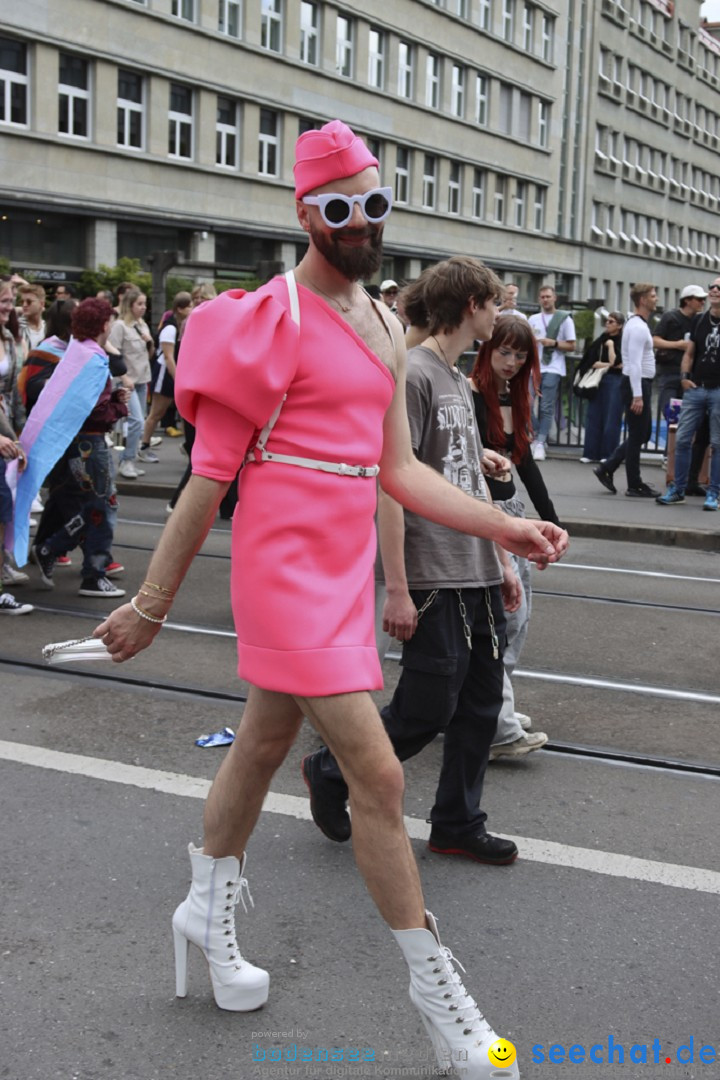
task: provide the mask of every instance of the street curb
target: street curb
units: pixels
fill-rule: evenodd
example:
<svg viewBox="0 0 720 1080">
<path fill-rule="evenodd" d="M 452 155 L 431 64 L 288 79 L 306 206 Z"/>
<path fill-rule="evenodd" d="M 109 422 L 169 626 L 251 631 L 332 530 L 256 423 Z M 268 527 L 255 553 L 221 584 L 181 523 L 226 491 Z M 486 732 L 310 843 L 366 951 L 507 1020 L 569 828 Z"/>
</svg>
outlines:
<svg viewBox="0 0 720 1080">
<path fill-rule="evenodd" d="M 716 552 L 720 552 L 720 528 L 713 530 L 702 530 L 695 528 L 647 526 L 588 519 L 573 519 L 563 518 L 562 523 L 571 537 L 610 540 L 618 542 L 628 542 Z M 176 485 L 138 481 L 124 481 L 118 478 L 117 487 L 119 495 L 156 498 L 167 504 L 174 493 Z"/>
</svg>

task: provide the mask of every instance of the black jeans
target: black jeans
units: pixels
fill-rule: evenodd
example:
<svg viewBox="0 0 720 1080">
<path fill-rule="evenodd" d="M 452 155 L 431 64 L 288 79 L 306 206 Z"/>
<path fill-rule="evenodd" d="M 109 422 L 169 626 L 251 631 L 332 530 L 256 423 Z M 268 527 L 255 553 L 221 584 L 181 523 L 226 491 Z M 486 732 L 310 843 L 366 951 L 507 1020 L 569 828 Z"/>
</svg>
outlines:
<svg viewBox="0 0 720 1080">
<path fill-rule="evenodd" d="M 484 777 L 502 703 L 505 617 L 499 585 L 486 588 L 440 590 L 420 619 L 415 635 L 403 646 L 402 673 L 391 702 L 380 713 L 397 757 L 402 761 L 415 755 L 444 731 L 443 761 L 431 819 L 433 825 L 458 837 L 485 833 L 486 814 L 479 809 Z M 328 748 L 321 749 L 315 759 L 322 771 L 323 781 L 334 782 L 348 793 L 338 765 Z M 431 595 L 429 591 L 410 591 L 418 612 Z M 472 650 L 468 647 L 463 624 L 471 634 Z M 493 657 L 493 638 L 498 642 L 498 656 Z M 465 609 L 464 619 L 460 607 L 461 599 Z"/>
<path fill-rule="evenodd" d="M 624 460 L 625 464 L 628 488 L 638 488 L 642 482 L 640 467 L 640 455 L 642 446 L 649 440 L 652 430 L 652 413 L 651 406 L 652 378 L 641 379 L 643 404 L 642 412 L 637 414 L 630 408 L 633 398 L 633 394 L 629 378 L 623 374 L 621 390 L 626 411 L 627 436 L 624 442 L 620 444 L 605 462 L 605 469 L 612 474 Z"/>
</svg>

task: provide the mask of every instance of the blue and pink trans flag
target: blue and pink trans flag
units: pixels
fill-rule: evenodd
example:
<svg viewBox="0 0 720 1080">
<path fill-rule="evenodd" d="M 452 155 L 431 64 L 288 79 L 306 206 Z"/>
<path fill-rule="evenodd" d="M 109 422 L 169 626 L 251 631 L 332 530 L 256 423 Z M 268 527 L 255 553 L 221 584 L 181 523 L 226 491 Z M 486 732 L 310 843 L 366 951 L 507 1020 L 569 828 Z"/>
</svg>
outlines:
<svg viewBox="0 0 720 1080">
<path fill-rule="evenodd" d="M 47 475 L 65 451 L 98 401 L 108 377 L 109 364 L 107 355 L 94 340 L 78 341 L 72 338 L 67 349 L 39 396 L 19 439 L 28 460 L 27 468 L 20 473 L 15 460 L 7 464 L 6 479 L 15 499 L 14 520 L 12 526 L 6 526 L 5 548 L 13 553 L 17 566 L 22 567 L 27 562 L 29 541 L 29 521 L 31 505 Z"/>
</svg>

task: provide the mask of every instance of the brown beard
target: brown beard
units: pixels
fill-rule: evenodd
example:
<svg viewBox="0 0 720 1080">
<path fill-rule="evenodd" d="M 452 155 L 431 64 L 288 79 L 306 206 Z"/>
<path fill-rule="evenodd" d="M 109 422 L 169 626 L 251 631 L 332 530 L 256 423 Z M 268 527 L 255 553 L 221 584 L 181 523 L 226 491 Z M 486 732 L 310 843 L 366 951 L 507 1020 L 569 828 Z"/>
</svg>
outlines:
<svg viewBox="0 0 720 1080">
<path fill-rule="evenodd" d="M 310 236 L 315 246 L 328 262 L 332 266 L 351 282 L 371 277 L 382 265 L 382 226 L 367 224 L 363 230 L 349 229 L 332 230 L 329 234 L 310 222 Z M 366 235 L 371 242 L 366 246 L 344 248 L 341 244 L 342 238 L 358 238 Z"/>
</svg>

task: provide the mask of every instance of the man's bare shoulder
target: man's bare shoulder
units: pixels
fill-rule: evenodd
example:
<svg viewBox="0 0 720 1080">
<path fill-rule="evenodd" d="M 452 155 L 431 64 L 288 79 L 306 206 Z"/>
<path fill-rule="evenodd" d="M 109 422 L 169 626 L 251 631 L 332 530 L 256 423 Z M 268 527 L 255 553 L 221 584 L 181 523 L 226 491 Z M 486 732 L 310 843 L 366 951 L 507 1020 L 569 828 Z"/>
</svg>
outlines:
<svg viewBox="0 0 720 1080">
<path fill-rule="evenodd" d="M 398 376 L 400 350 L 404 350 L 402 325 L 394 314 L 389 311 L 382 303 L 374 300 L 363 292 L 361 302 L 353 307 L 344 317 L 372 351 L 388 368 L 396 381 Z"/>
</svg>

